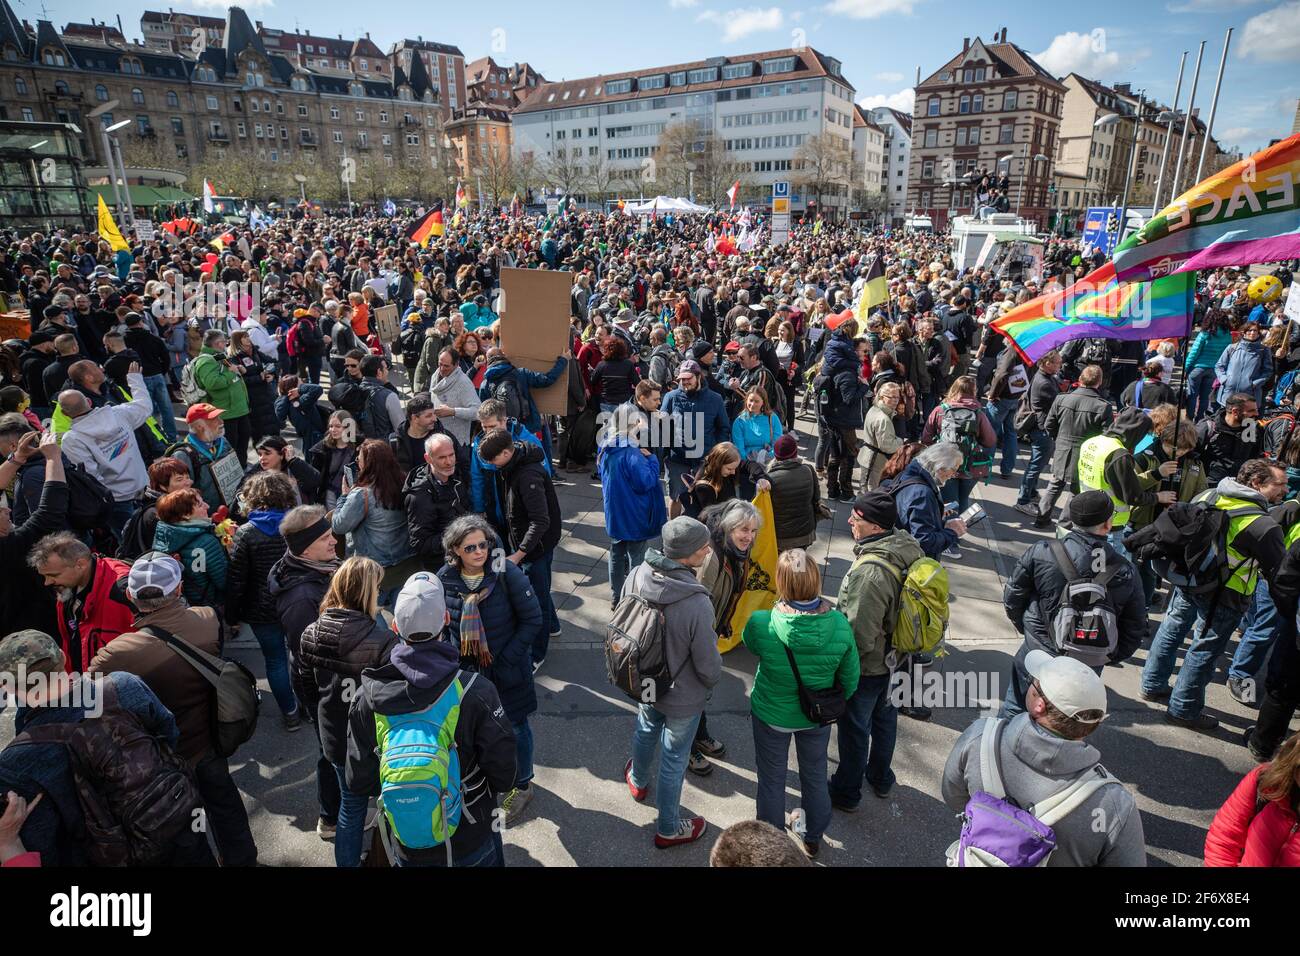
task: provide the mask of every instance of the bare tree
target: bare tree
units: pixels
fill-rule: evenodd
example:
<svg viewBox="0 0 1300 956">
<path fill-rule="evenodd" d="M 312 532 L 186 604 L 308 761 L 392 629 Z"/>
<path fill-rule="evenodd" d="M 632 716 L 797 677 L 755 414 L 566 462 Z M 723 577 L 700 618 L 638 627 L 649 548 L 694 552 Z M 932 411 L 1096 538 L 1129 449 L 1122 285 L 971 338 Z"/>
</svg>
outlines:
<svg viewBox="0 0 1300 956">
<path fill-rule="evenodd" d="M 618 175 L 618 171 L 609 165 L 603 156 L 598 156 L 588 164 L 588 173 L 586 187 L 589 195 L 599 201 L 603 201 L 605 197 L 615 191 L 616 184 L 622 181 Z"/>
<path fill-rule="evenodd" d="M 799 148 L 795 158 L 795 183 L 801 188 L 814 193 L 818 208 L 824 208 L 823 199 L 825 195 L 843 195 L 852 183 L 852 155 L 850 146 L 844 138 L 830 133 L 823 133 L 808 138 Z"/>
<path fill-rule="evenodd" d="M 543 175 L 536 157 L 532 151 L 522 151 L 514 161 L 515 185 L 521 196 L 521 201 L 526 202 L 531 200 L 533 191 L 543 182 Z"/>
<path fill-rule="evenodd" d="M 717 137 L 711 129 L 702 128 L 689 121 L 670 125 L 661 133 L 653 159 L 654 182 L 659 191 L 671 195 L 689 196 L 704 205 L 722 203 L 728 189 L 737 181 L 744 183 L 748 175 L 743 165 L 733 159 L 723 140 Z"/>
<path fill-rule="evenodd" d="M 546 162 L 544 172 L 545 181 L 552 187 L 561 190 L 566 197 L 579 192 L 586 177 L 586 170 L 583 164 L 580 149 L 575 146 L 571 151 L 561 146 L 552 149 L 552 155 Z"/>
<path fill-rule="evenodd" d="M 495 206 L 499 206 L 512 194 L 516 177 L 513 159 L 508 149 L 503 146 L 499 148 L 494 145 L 488 147 L 486 155 L 481 156 L 478 163 L 473 166 L 472 172 L 485 194 Z"/>
</svg>

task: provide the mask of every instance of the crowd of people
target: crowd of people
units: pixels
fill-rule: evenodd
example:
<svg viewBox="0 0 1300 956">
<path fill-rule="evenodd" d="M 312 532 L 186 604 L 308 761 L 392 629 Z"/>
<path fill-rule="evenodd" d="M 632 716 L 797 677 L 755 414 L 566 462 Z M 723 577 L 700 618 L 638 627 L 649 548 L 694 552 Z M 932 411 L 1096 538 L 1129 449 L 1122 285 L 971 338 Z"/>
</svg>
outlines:
<svg viewBox="0 0 1300 956">
<path fill-rule="evenodd" d="M 0 670 L 16 702 L 16 737 L 0 754 L 0 861 L 7 865 L 254 865 L 259 852 L 228 761 L 254 730 L 228 717 L 254 678 L 220 655 L 243 625 L 256 641 L 281 732 L 316 735 L 317 832 L 344 867 L 383 857 L 398 866 L 504 866 L 503 830 L 524 818 L 534 794 L 535 676 L 565 625 L 553 599 L 552 566 L 566 522 L 557 485 L 599 481 L 608 538 L 609 628 L 659 662 L 652 694 L 641 696 L 623 775 L 633 801 L 655 800 L 658 849 L 699 841 L 708 824 L 679 810 L 686 774 L 706 775 L 728 751 L 706 715 L 727 648 L 741 643 L 758 662 L 750 698 L 757 783 L 755 821 L 728 830 L 713 847 L 716 866 L 815 860 L 833 815 L 892 792 L 900 715 L 927 721 L 931 708 L 895 704 L 893 677 L 930 662 L 934 643 L 911 641 L 947 620 L 946 567 L 968 555 L 982 483 L 1018 485 L 1016 513 L 1033 529 L 1058 529 L 1019 555 L 1003 594 L 1008 621 L 1024 642 L 1004 673 L 1005 698 L 959 737 L 935 788 L 965 822 L 949 863 L 985 866 L 999 844 L 990 800 L 1055 829 L 1055 852 L 1003 865 L 1143 866 L 1147 853 L 1136 803 L 1089 739 L 1108 713 L 1104 670 L 1147 648 L 1140 693 L 1187 733 L 1215 729 L 1204 695 L 1236 629 L 1243 631 L 1227 672 L 1230 694 L 1260 712 L 1244 743 L 1260 765 L 1227 800 L 1210 830 L 1205 861 L 1227 866 L 1300 864 L 1300 739 L 1289 730 L 1300 695 L 1300 441 L 1293 442 L 1300 342 L 1281 310 L 1290 267 L 1201 273 L 1194 333 L 1184 342 L 1078 339 L 1032 363 L 987 325 L 1002 313 L 1082 274 L 1100 255 L 1072 240 L 1050 239 L 1042 278 L 955 270 L 945 236 L 805 224 L 785 244 L 722 257 L 713 242 L 733 216 L 634 218 L 575 211 L 555 219 L 463 214 L 423 248 L 389 216 L 285 220 L 211 244 L 215 231 L 135 242 L 126 262 L 93 234 L 4 236 L 0 290 L 30 311 L 30 333 L 0 345 L 0 614 Z M 502 268 L 558 269 L 571 274 L 569 348 L 542 371 L 503 351 L 498 300 Z M 831 533 L 836 501 L 846 503 L 853 559 L 834 595 L 810 546 Z M 771 606 L 738 615 L 757 568 L 754 548 L 769 519 L 776 547 Z M 869 311 L 857 308 L 872 259 L 884 264 L 889 301 Z M 537 394 L 564 380 L 564 414 L 544 414 Z M 994 208 L 1006 185 L 982 176 L 979 202 Z M 377 312 L 395 305 L 401 327 L 385 342 Z M 798 770 L 799 805 L 786 800 L 791 740 Z M 69 696 L 94 683 L 103 712 Z M 365 824 L 377 797 L 376 845 Z"/>
</svg>

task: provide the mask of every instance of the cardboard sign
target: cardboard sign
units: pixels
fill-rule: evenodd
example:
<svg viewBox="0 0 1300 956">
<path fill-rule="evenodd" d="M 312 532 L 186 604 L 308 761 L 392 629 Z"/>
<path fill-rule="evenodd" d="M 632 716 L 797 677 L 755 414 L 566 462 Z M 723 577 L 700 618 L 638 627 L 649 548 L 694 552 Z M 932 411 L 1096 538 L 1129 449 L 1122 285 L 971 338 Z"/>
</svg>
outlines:
<svg viewBox="0 0 1300 956">
<path fill-rule="evenodd" d="M 1283 312 L 1290 320 L 1300 322 L 1300 281 L 1293 281 L 1290 287 L 1288 295 L 1284 305 Z"/>
<path fill-rule="evenodd" d="M 376 326 L 381 342 L 390 345 L 396 341 L 400 332 L 400 319 L 398 313 L 398 307 L 394 305 L 386 305 L 375 309 Z"/>
<path fill-rule="evenodd" d="M 207 464 L 210 470 L 222 501 L 229 507 L 233 508 L 236 501 L 239 486 L 244 476 L 244 471 L 233 451 Z"/>
<path fill-rule="evenodd" d="M 516 367 L 547 373 L 553 368 L 556 358 L 569 352 L 570 291 L 573 273 L 528 269 L 502 269 L 501 274 L 502 293 L 499 301 L 501 347 Z M 562 415 L 567 414 L 568 394 L 568 371 L 566 367 L 553 385 L 543 389 L 533 388 L 531 394 L 542 415 Z"/>
<path fill-rule="evenodd" d="M 143 242 L 153 241 L 155 237 L 155 230 L 154 223 L 149 220 L 135 220 L 133 227 L 135 231 L 137 239 Z"/>
</svg>

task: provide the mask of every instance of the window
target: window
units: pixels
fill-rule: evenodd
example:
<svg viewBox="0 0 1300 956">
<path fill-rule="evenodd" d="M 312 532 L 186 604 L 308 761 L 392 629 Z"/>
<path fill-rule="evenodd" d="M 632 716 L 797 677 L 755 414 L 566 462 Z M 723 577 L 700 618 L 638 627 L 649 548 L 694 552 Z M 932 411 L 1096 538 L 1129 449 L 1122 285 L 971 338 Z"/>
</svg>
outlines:
<svg viewBox="0 0 1300 956">
<path fill-rule="evenodd" d="M 930 208 L 931 194 L 929 190 L 920 192 L 920 203 L 923 208 Z"/>
<path fill-rule="evenodd" d="M 15 78 L 15 89 L 18 95 L 26 95 L 28 91 L 27 85 L 25 79 L 19 76 Z"/>
<path fill-rule="evenodd" d="M 752 61 L 743 63 L 725 65 L 722 69 L 722 79 L 727 80 L 753 76 L 753 71 L 754 63 Z"/>
<path fill-rule="evenodd" d="M 976 126 L 969 129 L 968 141 L 969 145 L 979 145 L 980 141 L 980 127 Z"/>
<path fill-rule="evenodd" d="M 959 114 L 966 114 L 970 112 L 971 100 L 970 96 L 966 94 L 962 94 L 959 98 Z"/>
<path fill-rule="evenodd" d="M 716 82 L 718 78 L 718 71 L 716 67 L 704 68 L 688 71 L 687 77 L 688 83 L 699 83 Z"/>
<path fill-rule="evenodd" d="M 783 57 L 763 61 L 762 68 L 763 75 L 778 73 L 790 72 L 795 69 L 795 57 Z"/>
<path fill-rule="evenodd" d="M 364 148 L 368 146 L 368 135 L 366 131 L 358 131 L 358 146 Z"/>
<path fill-rule="evenodd" d="M 21 110 L 21 116 L 23 121 L 30 122 L 34 122 L 34 117 L 33 110 L 29 107 L 23 107 Z"/>
<path fill-rule="evenodd" d="M 924 160 L 922 166 L 922 179 L 932 179 L 934 172 L 934 160 Z"/>
<path fill-rule="evenodd" d="M 333 141 L 337 144 L 341 144 L 343 141 L 343 136 L 342 132 L 338 130 L 334 130 L 332 135 Z"/>
<path fill-rule="evenodd" d="M 95 98 L 97 102 L 107 102 L 109 98 L 107 88 L 102 84 L 97 84 L 95 87 Z"/>
<path fill-rule="evenodd" d="M 281 140 L 288 140 L 288 130 L 287 126 L 281 126 L 280 130 Z"/>
<path fill-rule="evenodd" d="M 384 146 L 391 146 L 391 135 L 386 133 L 381 135 L 381 144 Z"/>
<path fill-rule="evenodd" d="M 986 69 L 983 67 L 977 67 L 975 73 L 975 82 L 983 82 L 986 77 Z"/>
<path fill-rule="evenodd" d="M 667 87 L 667 77 L 662 74 L 653 76 L 643 77 L 638 82 L 639 89 L 644 90 L 661 89 Z"/>
<path fill-rule="evenodd" d="M 358 97 L 364 96 L 364 86 L 359 82 L 354 82 L 349 85 L 349 93 L 351 96 Z"/>
<path fill-rule="evenodd" d="M 172 117 L 170 121 L 174 135 L 180 136 L 184 135 L 184 128 L 182 119 L 178 117 Z"/>
<path fill-rule="evenodd" d="M 205 82 L 216 82 L 216 77 L 214 69 L 208 66 L 199 66 L 195 72 L 195 77 L 198 81 Z"/>
<path fill-rule="evenodd" d="M 179 99 L 177 95 L 174 91 L 170 90 L 166 92 L 165 100 L 168 107 L 177 108 L 179 107 Z"/>
<path fill-rule="evenodd" d="M 361 70 L 364 72 L 369 72 L 369 68 L 368 61 L 362 58 L 359 62 Z"/>
<path fill-rule="evenodd" d="M 1003 110 L 1013 110 L 1017 108 L 1017 91 L 1013 90 L 1007 90 L 1004 95 Z"/>
<path fill-rule="evenodd" d="M 141 137 L 152 134 L 152 130 L 148 116 L 140 115 L 136 117 L 137 132 Z"/>
<path fill-rule="evenodd" d="M 356 122 L 365 122 L 365 114 L 363 110 L 358 109 L 354 111 L 354 113 Z"/>
<path fill-rule="evenodd" d="M 968 68 L 963 71 L 962 77 L 962 81 L 966 83 L 970 83 L 974 81 L 974 72 L 973 68 Z"/>
<path fill-rule="evenodd" d="M 967 139 L 967 128 L 963 127 L 959 127 L 956 131 L 956 140 L 955 145 L 960 146 L 966 145 Z"/>
<path fill-rule="evenodd" d="M 670 84 L 673 86 L 679 86 L 686 85 L 687 81 L 686 74 L 684 71 L 670 73 Z"/>
<path fill-rule="evenodd" d="M 332 106 L 329 111 L 330 119 L 333 120 L 338 120 L 340 117 L 340 112 L 338 106 Z"/>
<path fill-rule="evenodd" d="M 1000 127 L 999 136 L 999 144 L 1009 144 L 1013 142 L 1013 135 L 1014 127 L 1009 124 L 1005 124 Z"/>
<path fill-rule="evenodd" d="M 925 136 L 924 145 L 927 147 L 933 147 L 937 146 L 937 138 L 938 132 L 936 128 L 930 128 L 925 131 Z"/>
<path fill-rule="evenodd" d="M 56 95 L 68 95 L 69 91 L 67 83 L 61 80 L 57 80 L 55 83 L 55 91 Z"/>
<path fill-rule="evenodd" d="M 940 99 L 937 97 L 931 97 L 928 102 L 927 115 L 930 116 L 936 116 L 940 115 Z"/>
<path fill-rule="evenodd" d="M 255 99 L 250 99 L 250 108 L 251 112 L 259 112 L 259 102 Z"/>
<path fill-rule="evenodd" d="M 605 84 L 605 91 L 606 95 L 611 95 L 630 92 L 632 82 L 630 78 L 620 80 L 610 81 Z"/>
<path fill-rule="evenodd" d="M 219 109 L 219 105 L 217 97 L 208 94 L 205 99 L 207 109 L 215 111 Z"/>
<path fill-rule="evenodd" d="M 974 113 L 982 112 L 983 108 L 983 101 L 984 99 L 983 94 L 973 94 L 971 111 Z"/>
<path fill-rule="evenodd" d="M 302 104 L 297 104 L 297 115 L 300 117 L 306 117 L 308 114 L 308 110 L 306 105 Z"/>
<path fill-rule="evenodd" d="M 42 63 L 45 65 L 62 67 L 66 65 L 66 61 L 64 55 L 61 51 L 50 48 L 45 48 L 42 53 Z M 135 64 L 135 69 L 133 70 L 127 68 L 128 61 L 123 61 L 123 72 L 140 72 L 138 63 Z"/>
<path fill-rule="evenodd" d="M 278 115 L 283 115 L 285 111 L 283 102 L 277 101 L 276 106 L 276 111 Z"/>
<path fill-rule="evenodd" d="M 308 83 L 305 77 L 296 76 L 291 79 L 291 89 L 301 92 L 306 92 L 308 89 Z"/>
<path fill-rule="evenodd" d="M 389 120 L 389 115 L 387 111 L 379 111 L 379 122 L 382 124 L 387 124 Z"/>
<path fill-rule="evenodd" d="M 245 121 L 239 120 L 236 124 L 236 132 L 239 137 L 246 137 L 247 135 Z"/>
</svg>

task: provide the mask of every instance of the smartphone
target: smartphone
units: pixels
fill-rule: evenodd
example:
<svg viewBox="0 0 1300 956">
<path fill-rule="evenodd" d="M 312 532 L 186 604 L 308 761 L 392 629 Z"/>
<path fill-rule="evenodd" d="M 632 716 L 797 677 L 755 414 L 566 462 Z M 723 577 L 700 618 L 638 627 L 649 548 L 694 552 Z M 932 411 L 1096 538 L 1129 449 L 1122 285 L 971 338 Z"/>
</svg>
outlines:
<svg viewBox="0 0 1300 956">
<path fill-rule="evenodd" d="M 987 514 L 979 503 L 974 503 L 961 513 L 960 517 L 964 521 L 968 528 L 974 525 L 984 518 Z"/>
<path fill-rule="evenodd" d="M 355 487 L 356 481 L 356 470 L 354 464 L 344 465 L 343 476 L 349 487 Z"/>
</svg>

